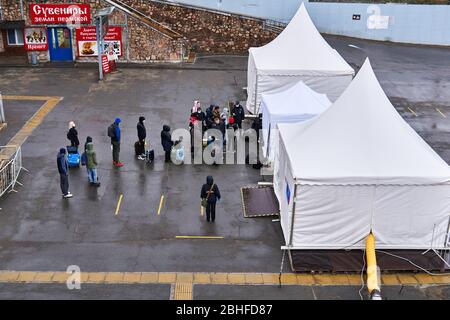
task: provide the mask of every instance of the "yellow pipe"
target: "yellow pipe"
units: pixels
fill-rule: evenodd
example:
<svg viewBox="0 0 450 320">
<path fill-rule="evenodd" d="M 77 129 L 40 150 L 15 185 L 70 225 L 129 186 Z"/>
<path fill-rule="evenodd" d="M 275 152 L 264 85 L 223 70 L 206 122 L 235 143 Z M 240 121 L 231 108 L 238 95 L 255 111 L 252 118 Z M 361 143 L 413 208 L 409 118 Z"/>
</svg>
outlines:
<svg viewBox="0 0 450 320">
<path fill-rule="evenodd" d="M 374 234 L 370 233 L 367 238 L 366 243 L 366 249 L 367 271 L 367 285 L 370 295 L 375 290 L 380 291 L 379 281 L 378 277 L 376 257 L 375 250 L 375 239 Z"/>
</svg>

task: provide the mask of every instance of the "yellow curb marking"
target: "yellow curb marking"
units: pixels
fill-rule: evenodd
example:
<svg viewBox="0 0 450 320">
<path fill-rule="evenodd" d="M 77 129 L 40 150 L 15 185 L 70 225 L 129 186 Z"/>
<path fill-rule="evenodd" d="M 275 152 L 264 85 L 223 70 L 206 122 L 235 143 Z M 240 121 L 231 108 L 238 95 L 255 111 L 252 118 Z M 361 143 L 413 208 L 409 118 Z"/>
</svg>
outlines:
<svg viewBox="0 0 450 320">
<path fill-rule="evenodd" d="M 136 273 L 132 273 L 126 272 L 123 279 L 124 283 L 140 283 L 141 281 L 141 274 L 140 272 Z"/>
<path fill-rule="evenodd" d="M 141 275 L 140 283 L 157 283 L 158 281 L 158 273 L 156 272 L 143 272 Z"/>
<path fill-rule="evenodd" d="M 416 117 L 417 117 L 417 113 L 409 107 L 407 107 L 408 110 Z"/>
<path fill-rule="evenodd" d="M 440 113 L 441 116 L 445 118 L 447 118 L 447 117 L 439 108 L 435 108 L 435 110 L 439 113 Z"/>
<path fill-rule="evenodd" d="M 232 273 L 172 272 L 87 272 L 81 274 L 81 281 L 87 283 L 130 284 L 138 283 L 147 284 L 177 284 L 215 284 L 238 285 L 279 285 L 279 273 Z M 284 285 L 360 285 L 360 280 L 359 275 L 355 274 L 305 274 L 283 273 L 281 277 L 281 283 Z M 66 283 L 70 274 L 63 272 L 4 271 L 0 271 L 0 283 Z M 382 274 L 382 281 L 383 285 L 405 285 L 418 284 L 441 285 L 446 284 L 450 285 L 450 276 L 446 275 L 438 276 L 433 276 L 423 273 L 399 273 L 395 274 Z"/>
<path fill-rule="evenodd" d="M 179 239 L 222 239 L 225 237 L 219 236 L 177 236 L 174 238 Z"/>
<path fill-rule="evenodd" d="M 163 205 L 164 195 L 161 195 L 161 197 L 158 210 L 157 215 L 159 216 Z"/>
<path fill-rule="evenodd" d="M 119 213 L 120 208 L 123 196 L 123 194 L 120 194 L 120 195 L 116 209 L 115 213 L 116 217 Z"/>
<path fill-rule="evenodd" d="M 209 273 L 194 273 L 194 283 L 199 284 L 210 284 L 211 282 L 211 278 Z"/>
</svg>

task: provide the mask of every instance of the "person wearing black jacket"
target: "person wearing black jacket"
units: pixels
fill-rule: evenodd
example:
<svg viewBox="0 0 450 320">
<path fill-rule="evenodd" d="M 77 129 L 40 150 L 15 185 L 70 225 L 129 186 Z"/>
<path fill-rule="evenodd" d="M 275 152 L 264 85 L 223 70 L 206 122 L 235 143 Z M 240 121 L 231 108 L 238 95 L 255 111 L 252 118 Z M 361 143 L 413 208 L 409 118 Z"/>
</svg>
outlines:
<svg viewBox="0 0 450 320">
<path fill-rule="evenodd" d="M 207 197 L 207 201 L 206 214 L 207 222 L 214 222 L 215 218 L 216 202 L 220 200 L 221 199 L 221 195 L 218 186 L 214 182 L 214 180 L 212 176 L 207 176 L 206 180 L 206 184 L 203 185 L 201 191 L 201 196 L 200 194 L 201 199 L 206 199 Z"/>
<path fill-rule="evenodd" d="M 172 150 L 173 142 L 171 138 L 170 127 L 171 126 L 165 125 L 163 125 L 163 129 L 161 132 L 161 142 L 163 149 L 165 153 L 165 162 L 170 162 L 171 148 Z"/>
<path fill-rule="evenodd" d="M 74 196 L 69 192 L 69 183 L 68 172 L 69 172 L 67 159 L 66 156 L 66 150 L 65 148 L 61 148 L 57 156 L 57 166 L 60 177 L 60 185 L 62 193 L 63 198 L 70 198 Z"/>
<path fill-rule="evenodd" d="M 69 124 L 69 130 L 67 134 L 67 138 L 70 140 L 72 148 L 73 147 L 78 147 L 80 143 L 78 137 L 78 133 L 75 127 L 77 126 L 75 124 L 72 120 Z"/>
<path fill-rule="evenodd" d="M 139 121 L 137 125 L 137 130 L 138 140 L 140 148 L 140 154 L 138 155 L 138 159 L 143 160 L 145 160 L 145 146 L 146 132 L 146 128 L 144 124 L 145 120 L 145 117 L 141 116 L 140 118 L 139 116 Z"/>
<path fill-rule="evenodd" d="M 93 141 L 92 137 L 88 136 L 87 135 L 86 141 L 84 147 L 84 152 L 88 151 L 87 150 L 87 144 L 93 142 Z"/>
<path fill-rule="evenodd" d="M 237 125 L 239 129 L 242 129 L 242 123 L 245 117 L 245 113 L 244 109 L 240 103 L 239 101 L 236 101 L 232 111 L 232 115 L 234 119 L 234 121 Z"/>
</svg>

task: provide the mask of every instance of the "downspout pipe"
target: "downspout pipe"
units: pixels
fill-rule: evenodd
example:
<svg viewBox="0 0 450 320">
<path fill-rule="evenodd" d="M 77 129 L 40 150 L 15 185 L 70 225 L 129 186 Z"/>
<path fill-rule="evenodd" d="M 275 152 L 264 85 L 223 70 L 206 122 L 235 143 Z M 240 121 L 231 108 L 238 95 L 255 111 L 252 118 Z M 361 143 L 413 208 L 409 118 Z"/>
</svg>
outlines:
<svg viewBox="0 0 450 320">
<path fill-rule="evenodd" d="M 368 236 L 366 242 L 366 252 L 367 270 L 366 268 L 367 276 L 367 284 L 370 300 L 382 300 L 381 293 L 380 284 L 379 286 L 380 281 L 378 272 L 378 268 L 376 259 L 375 244 L 375 238 L 372 232 Z"/>
</svg>

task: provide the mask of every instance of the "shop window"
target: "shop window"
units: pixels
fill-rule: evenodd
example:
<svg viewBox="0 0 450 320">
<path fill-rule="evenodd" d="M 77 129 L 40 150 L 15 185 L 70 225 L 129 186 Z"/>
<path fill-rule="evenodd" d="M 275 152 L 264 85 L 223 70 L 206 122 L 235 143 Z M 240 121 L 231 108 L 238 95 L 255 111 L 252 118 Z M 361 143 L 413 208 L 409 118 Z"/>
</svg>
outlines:
<svg viewBox="0 0 450 320">
<path fill-rule="evenodd" d="M 13 46 L 19 46 L 24 45 L 24 43 L 23 30 L 19 29 L 8 29 L 7 32 L 7 41 L 8 45 Z"/>
</svg>

